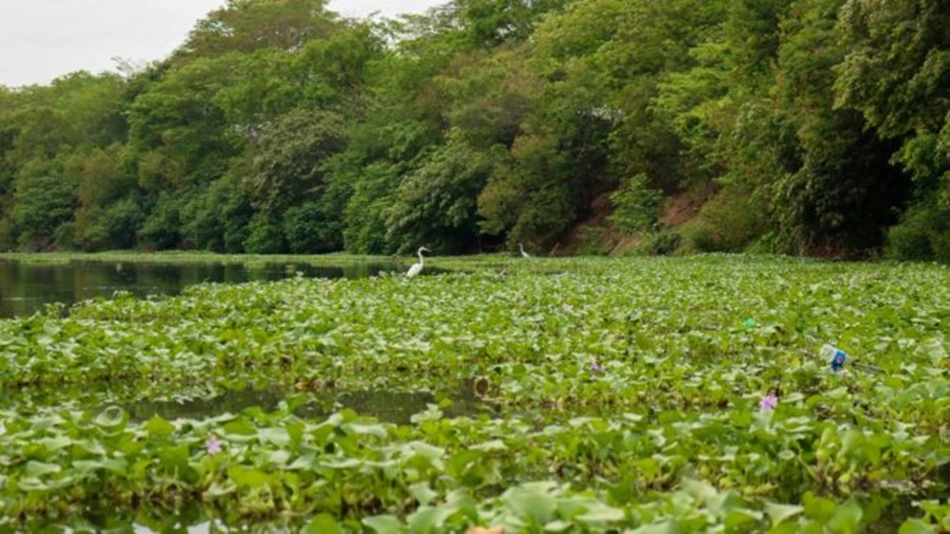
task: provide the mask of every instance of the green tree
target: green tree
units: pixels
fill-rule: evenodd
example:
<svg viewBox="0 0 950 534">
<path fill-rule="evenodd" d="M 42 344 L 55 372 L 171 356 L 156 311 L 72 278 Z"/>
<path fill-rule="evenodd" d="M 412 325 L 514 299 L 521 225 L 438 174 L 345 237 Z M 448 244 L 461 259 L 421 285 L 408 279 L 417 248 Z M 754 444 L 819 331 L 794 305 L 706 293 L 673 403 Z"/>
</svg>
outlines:
<svg viewBox="0 0 950 534">
<path fill-rule="evenodd" d="M 476 200 L 492 169 L 492 154 L 474 150 L 464 142 L 451 140 L 445 145 L 435 148 L 429 157 L 400 183 L 394 204 L 388 211 L 387 228 L 387 240 L 404 251 L 426 244 L 444 253 L 460 253 L 477 240 Z"/>
<path fill-rule="evenodd" d="M 326 0 L 228 0 L 225 6 L 211 12 L 197 23 L 186 41 L 176 52 L 176 59 L 188 60 L 198 57 L 211 57 L 236 52 L 248 53 L 265 48 L 270 48 L 291 52 L 300 51 L 309 41 L 329 37 L 340 25 L 335 14 L 325 9 Z"/>
<path fill-rule="evenodd" d="M 796 5 L 794 15 L 783 24 L 784 37 L 779 54 L 778 90 L 784 110 L 797 126 L 796 136 L 801 156 L 801 166 L 776 184 L 774 206 L 792 252 L 834 255 L 851 254 L 882 245 L 886 228 L 895 222 L 895 209 L 907 198 L 908 186 L 906 178 L 888 162 L 896 147 L 869 131 L 861 115 L 850 110 L 834 110 L 834 68 L 844 57 L 834 28 L 841 0 L 810 0 Z"/>
<path fill-rule="evenodd" d="M 18 230 L 18 243 L 21 248 L 30 251 L 51 250 L 56 244 L 57 232 L 61 232 L 64 227 L 72 223 L 73 215 L 77 202 L 75 184 L 63 178 L 58 164 L 35 160 L 23 166 L 17 176 L 12 215 L 12 220 Z"/>
<path fill-rule="evenodd" d="M 292 204 L 299 204 L 302 200 L 318 198 L 327 185 L 327 163 L 330 157 L 343 151 L 347 144 L 344 118 L 335 112 L 300 110 L 290 112 L 264 128 L 254 145 L 253 167 L 254 173 L 247 182 L 256 209 L 269 213 L 280 213 Z"/>
</svg>

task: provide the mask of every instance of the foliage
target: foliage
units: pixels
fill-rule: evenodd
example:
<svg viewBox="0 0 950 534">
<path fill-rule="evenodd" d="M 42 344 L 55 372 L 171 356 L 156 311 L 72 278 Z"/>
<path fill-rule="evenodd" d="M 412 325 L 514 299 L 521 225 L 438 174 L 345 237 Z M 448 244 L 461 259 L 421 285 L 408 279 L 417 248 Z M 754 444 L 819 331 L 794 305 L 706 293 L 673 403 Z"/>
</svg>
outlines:
<svg viewBox="0 0 950 534">
<path fill-rule="evenodd" d="M 766 215 L 756 201 L 755 196 L 749 192 L 737 191 L 735 187 L 725 187 L 701 208 L 699 219 L 709 232 L 709 242 L 699 248 L 705 252 L 722 251 L 739 252 L 761 233 L 765 223 Z"/>
<path fill-rule="evenodd" d="M 285 0 L 278 2 L 263 0 L 228 0 L 225 6 L 212 12 L 196 24 L 188 39 L 176 53 L 177 58 L 207 57 L 225 54 L 235 51 L 246 52 L 267 48 L 289 51 L 298 50 L 312 40 L 324 38 L 336 29 L 335 14 L 325 10 L 326 0 Z"/>
<path fill-rule="evenodd" d="M 11 393 L 0 402 L 0 450 L 4 525 L 28 531 L 79 520 L 84 510 L 119 509 L 129 518 L 165 517 L 190 500 L 210 516 L 234 526 L 279 519 L 291 526 L 404 532 L 457 531 L 475 525 L 503 525 L 512 530 L 571 529 L 599 532 L 644 528 L 710 529 L 740 525 L 751 531 L 887 530 L 948 524 L 947 482 L 941 474 L 950 460 L 946 438 L 948 341 L 944 330 L 950 273 L 941 266 L 867 265 L 746 257 L 705 256 L 692 258 L 443 260 L 465 271 L 408 279 L 398 276 L 346 280 L 294 277 L 279 282 L 191 286 L 178 296 L 138 299 L 126 294 L 0 322 L 0 387 Z M 434 392 L 433 403 L 406 422 L 384 422 L 339 406 L 347 394 L 367 389 Z M 251 383 L 276 386 L 286 393 L 280 406 L 222 410 L 224 391 Z M 178 406 L 197 391 L 210 398 L 208 414 L 142 416 L 141 407 L 163 399 Z M 834 343 L 858 363 L 836 373 L 815 354 L 823 343 Z M 473 379 L 487 380 L 482 397 L 472 397 Z M 471 404 L 459 415 L 459 390 Z"/>
<path fill-rule="evenodd" d="M 937 139 L 950 131 L 950 93 L 946 81 L 950 73 L 950 39 L 945 30 L 950 21 L 950 16 L 938 1 L 899 1 L 884 3 L 861 0 L 849 0 L 843 7 L 838 22 L 838 28 L 848 46 L 847 54 L 838 66 L 836 104 L 858 109 L 869 123 L 884 138 L 901 140 L 903 146 L 892 155 L 916 181 L 923 191 L 932 191 L 940 186 L 950 192 L 948 151 L 939 149 Z"/>
<path fill-rule="evenodd" d="M 590 256 L 604 255 L 608 253 L 613 244 L 613 241 L 605 228 L 598 226 L 591 226 L 583 225 L 578 230 L 578 237 L 579 245 L 575 253 L 579 255 Z"/>
<path fill-rule="evenodd" d="M 652 229 L 656 193 L 672 199 L 692 190 L 719 190 L 697 225 L 702 249 L 734 251 L 753 246 L 766 251 L 845 258 L 877 257 L 900 220 L 922 220 L 913 205 L 950 206 L 950 46 L 947 9 L 938 0 L 667 0 L 451 0 L 422 14 L 396 18 L 348 19 L 328 9 L 326 0 L 231 0 L 203 17 L 171 56 L 129 75 L 70 73 L 45 86 L 0 89 L 0 246 L 11 248 L 196 248 L 228 252 L 261 251 L 392 253 L 427 243 L 445 252 L 500 251 L 525 241 L 546 249 L 583 250 L 574 240 L 591 220 L 604 221 L 602 199 L 611 194 L 616 208 L 608 225 L 628 234 Z M 28 200 L 42 174 L 68 182 Z M 35 228 L 23 225 L 46 205 L 56 214 Z M 948 239 L 943 230 L 929 230 L 939 243 Z"/>
<path fill-rule="evenodd" d="M 250 220 L 248 226 L 248 234 L 244 244 L 244 250 L 249 253 L 254 254 L 272 254 L 285 252 L 287 247 L 285 242 L 283 230 L 278 219 L 274 215 L 270 215 L 264 212 L 257 212 Z"/>
<path fill-rule="evenodd" d="M 70 223 L 76 203 L 76 186 L 57 174 L 57 169 L 38 163 L 25 166 L 17 178 L 17 187 L 14 193 L 16 204 L 11 217 L 18 230 L 20 246 L 28 250 L 42 250 L 51 248 L 54 235 L 62 225 Z"/>
<path fill-rule="evenodd" d="M 622 232 L 628 234 L 651 231 L 658 218 L 662 200 L 662 195 L 655 190 L 649 188 L 646 183 L 646 177 L 643 173 L 626 180 L 617 191 L 610 196 L 615 208 L 608 220 Z"/>
<path fill-rule="evenodd" d="M 636 248 L 636 252 L 647 255 L 659 255 L 663 256 L 672 254 L 680 247 L 682 236 L 675 230 L 668 229 L 644 234 Z"/>
<path fill-rule="evenodd" d="M 492 165 L 492 155 L 476 151 L 462 142 L 451 141 L 423 159 L 419 168 L 404 178 L 399 187 L 395 202 L 388 212 L 386 240 L 406 250 L 414 248 L 419 244 L 426 243 L 445 253 L 460 252 L 477 237 L 476 212 L 476 198 L 486 181 Z"/>
<path fill-rule="evenodd" d="M 334 225 L 327 213 L 327 206 L 323 203 L 312 202 L 300 206 L 288 209 L 284 214 L 283 223 L 283 232 L 286 237 L 290 251 L 294 253 L 324 253 L 339 250 L 342 245 L 342 233 L 338 225 Z"/>
<path fill-rule="evenodd" d="M 945 263 L 950 262 L 950 210 L 941 208 L 937 206 L 924 204 L 916 206 L 907 211 L 901 223 L 891 228 L 888 235 L 888 245 L 891 256 L 897 259 L 908 260 L 937 260 Z"/>
<path fill-rule="evenodd" d="M 172 249 L 179 245 L 182 240 L 180 233 L 181 229 L 181 204 L 185 201 L 170 194 L 164 194 L 159 196 L 149 213 L 148 217 L 138 231 L 138 240 L 146 249 L 159 250 Z"/>
<path fill-rule="evenodd" d="M 255 155 L 253 160 L 254 174 L 248 181 L 256 209 L 275 216 L 291 205 L 303 199 L 318 198 L 320 191 L 325 185 L 325 165 L 329 157 L 341 151 L 345 146 L 345 133 L 343 127 L 343 117 L 333 113 L 296 110 L 281 117 L 276 124 L 265 126 L 255 144 Z"/>
</svg>

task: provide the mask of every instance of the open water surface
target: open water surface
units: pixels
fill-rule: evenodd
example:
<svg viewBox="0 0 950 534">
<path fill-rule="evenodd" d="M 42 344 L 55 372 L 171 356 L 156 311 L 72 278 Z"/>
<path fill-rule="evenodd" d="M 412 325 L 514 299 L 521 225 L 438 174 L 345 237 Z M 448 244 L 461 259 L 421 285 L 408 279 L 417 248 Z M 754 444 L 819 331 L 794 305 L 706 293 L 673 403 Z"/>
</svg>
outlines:
<svg viewBox="0 0 950 534">
<path fill-rule="evenodd" d="M 70 304 L 97 297 L 109 297 L 119 290 L 143 297 L 150 295 L 173 295 L 190 285 L 207 282 L 236 283 L 280 280 L 300 273 L 306 277 L 339 278 L 357 279 L 371 277 L 387 271 L 403 272 L 406 268 L 396 263 L 354 263 L 343 266 L 313 266 L 308 264 L 280 263 L 247 264 L 210 262 L 206 263 L 114 262 L 76 260 L 66 263 L 41 263 L 4 259 L 0 259 L 0 318 L 29 315 L 52 303 Z M 433 268 L 427 268 L 427 273 L 436 272 Z"/>
</svg>

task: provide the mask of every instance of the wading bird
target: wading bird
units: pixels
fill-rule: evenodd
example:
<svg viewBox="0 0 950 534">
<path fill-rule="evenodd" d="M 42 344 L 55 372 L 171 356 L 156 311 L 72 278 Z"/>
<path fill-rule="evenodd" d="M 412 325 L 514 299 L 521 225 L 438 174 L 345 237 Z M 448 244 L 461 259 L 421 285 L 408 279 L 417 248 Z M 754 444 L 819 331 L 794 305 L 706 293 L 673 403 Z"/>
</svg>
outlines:
<svg viewBox="0 0 950 534">
<path fill-rule="evenodd" d="M 410 277 L 418 275 L 423 270 L 424 264 L 424 258 L 422 254 L 423 251 L 432 252 L 424 246 L 418 249 L 417 253 L 419 257 L 419 262 L 412 265 L 408 271 L 407 270 L 406 276 Z"/>
<path fill-rule="evenodd" d="M 527 258 L 531 257 L 524 249 L 522 243 L 519 242 L 519 246 L 521 254 L 522 257 Z"/>
</svg>

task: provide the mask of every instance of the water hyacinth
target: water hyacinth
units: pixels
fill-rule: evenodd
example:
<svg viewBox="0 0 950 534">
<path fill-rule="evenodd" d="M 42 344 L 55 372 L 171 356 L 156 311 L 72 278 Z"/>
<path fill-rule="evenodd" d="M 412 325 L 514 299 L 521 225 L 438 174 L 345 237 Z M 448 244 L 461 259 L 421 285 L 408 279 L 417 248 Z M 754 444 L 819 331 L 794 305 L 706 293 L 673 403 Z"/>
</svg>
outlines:
<svg viewBox="0 0 950 534">
<path fill-rule="evenodd" d="M 206 445 L 206 450 L 209 455 L 215 455 L 221 452 L 221 443 L 216 436 L 211 435 L 208 439 Z"/>
<path fill-rule="evenodd" d="M 419 285 L 384 276 L 375 282 L 302 278 L 237 286 L 202 284 L 179 296 L 145 301 L 128 295 L 79 305 L 63 313 L 0 322 L 0 385 L 5 391 L 0 421 L 10 427 L 0 438 L 0 522 L 14 531 L 43 531 L 21 518 L 79 517 L 105 502 L 128 523 L 193 505 L 203 510 L 186 520 L 205 527 L 217 518 L 235 529 L 288 531 L 329 532 L 432 532 L 570 530 L 598 533 L 643 530 L 676 522 L 699 532 L 738 529 L 751 532 L 825 531 L 833 517 L 836 530 L 898 532 L 901 520 L 941 528 L 947 485 L 942 477 L 950 452 L 944 439 L 947 344 L 942 312 L 950 298 L 950 271 L 921 267 L 845 266 L 719 257 L 666 261 L 538 259 L 524 272 L 514 265 L 503 278 L 474 260 L 464 273 L 446 273 Z M 853 373 L 844 386 L 826 376 L 829 359 L 813 362 L 814 338 L 772 327 L 785 324 L 848 334 L 848 350 L 869 364 L 903 366 L 900 374 Z M 864 502 L 907 495 L 930 505 L 861 514 Z M 819 464 L 829 482 L 819 496 L 806 494 Z M 64 525 L 76 531 L 136 528 L 110 523 Z M 846 288 L 842 277 L 870 274 L 866 287 Z M 817 300 L 834 301 L 834 315 L 812 315 Z M 135 414 L 99 413 L 105 403 L 131 406 Z M 857 462 L 822 461 L 849 447 Z M 698 480 L 687 481 L 681 459 L 688 459 Z M 563 295 L 571 295 L 572 314 L 562 313 Z M 728 502 L 722 513 L 710 513 L 710 503 Z M 549 276 L 533 272 L 549 265 L 561 275 Z M 910 331 L 916 339 L 912 345 L 895 343 Z M 761 328 L 736 326 L 752 316 Z M 646 500 L 628 489 L 652 488 Z M 855 416 L 868 423 L 854 429 Z"/>
</svg>

